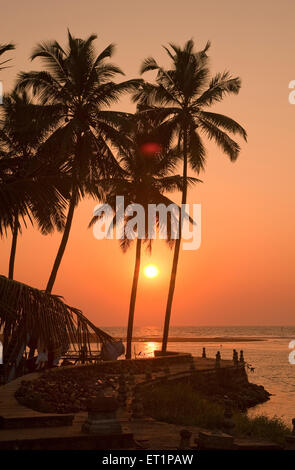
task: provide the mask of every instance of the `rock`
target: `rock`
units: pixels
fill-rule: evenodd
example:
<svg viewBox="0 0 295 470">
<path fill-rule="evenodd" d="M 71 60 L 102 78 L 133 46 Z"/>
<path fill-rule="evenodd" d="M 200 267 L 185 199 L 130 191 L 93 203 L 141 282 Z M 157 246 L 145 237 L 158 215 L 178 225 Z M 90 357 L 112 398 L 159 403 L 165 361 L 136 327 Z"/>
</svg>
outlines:
<svg viewBox="0 0 295 470">
<path fill-rule="evenodd" d="M 185 429 L 182 429 L 179 434 L 180 434 L 180 440 L 179 449 L 181 450 L 190 449 L 190 441 L 192 434 L 191 432 Z"/>
<path fill-rule="evenodd" d="M 227 434 L 220 432 L 209 432 L 205 431 L 199 433 L 198 446 L 200 450 L 228 450 L 233 449 L 234 442 L 234 438 Z"/>
<path fill-rule="evenodd" d="M 40 400 L 42 401 L 39 404 L 39 409 L 38 411 L 45 413 L 54 413 L 55 411 L 55 406 L 52 404 L 48 402 Z"/>
</svg>

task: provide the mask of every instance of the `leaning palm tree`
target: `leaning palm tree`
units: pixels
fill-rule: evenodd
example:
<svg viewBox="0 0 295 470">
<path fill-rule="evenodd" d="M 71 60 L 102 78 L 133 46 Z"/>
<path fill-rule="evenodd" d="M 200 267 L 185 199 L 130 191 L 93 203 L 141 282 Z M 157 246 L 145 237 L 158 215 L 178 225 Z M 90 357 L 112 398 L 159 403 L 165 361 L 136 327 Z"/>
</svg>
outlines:
<svg viewBox="0 0 295 470">
<path fill-rule="evenodd" d="M 51 107 L 51 115 L 59 119 L 56 129 L 49 138 L 40 151 L 44 158 L 57 158 L 65 162 L 72 182 L 67 215 L 64 232 L 46 288 L 47 292 L 51 292 L 65 251 L 72 223 L 75 208 L 81 198 L 86 194 L 101 196 L 98 181 L 102 174 L 110 173 L 118 167 L 112 151 L 113 146 L 120 147 L 126 139 L 118 131 L 118 125 L 124 113 L 107 110 L 121 95 L 135 90 L 138 85 L 139 80 L 130 80 L 119 83 L 112 81 L 116 76 L 123 73 L 118 67 L 106 60 L 112 56 L 114 49 L 112 43 L 96 56 L 93 41 L 97 38 L 94 34 L 85 40 L 73 37 L 68 31 L 68 42 L 66 50 L 57 41 L 38 44 L 30 59 L 41 58 L 46 70 L 38 72 L 34 71 L 20 74 L 17 87 L 21 90 L 31 89 L 34 95 L 38 97 L 41 104 Z"/>
<path fill-rule="evenodd" d="M 119 161 L 122 174 L 101 183 L 105 189 L 106 194 L 104 202 L 110 206 L 115 214 L 111 222 L 111 226 L 120 224 L 124 227 L 124 232 L 120 234 L 121 238 L 120 243 L 122 249 L 125 253 L 136 237 L 136 249 L 134 270 L 129 309 L 127 336 L 126 359 L 131 359 L 133 326 L 138 283 L 140 270 L 142 243 L 146 243 L 148 250 L 151 250 L 152 243 L 151 232 L 164 230 L 167 237 L 167 242 L 173 244 L 172 224 L 175 217 L 177 225 L 177 215 L 170 214 L 166 223 L 160 220 L 158 212 L 154 221 L 155 226 L 151 227 L 148 215 L 150 204 L 169 206 L 174 203 L 163 193 L 182 189 L 184 179 L 179 175 L 173 174 L 178 159 L 170 157 L 174 154 L 173 149 L 169 149 L 171 135 L 160 126 L 154 127 L 155 122 L 138 115 L 134 116 L 120 128 L 128 137 L 128 146 L 121 150 Z M 135 212 L 138 204 L 143 208 L 143 227 L 136 223 L 136 231 L 130 224 L 132 216 L 127 214 L 121 221 L 117 212 L 117 196 L 124 196 L 124 206 L 134 207 Z M 104 211 L 105 206 L 101 206 L 99 214 L 94 216 L 90 223 L 90 227 L 98 221 Z M 187 183 L 194 183 L 200 181 L 195 178 L 188 178 Z M 125 209 L 120 206 L 120 213 Z"/>
<path fill-rule="evenodd" d="M 1 111 L 0 146 L 2 157 L 2 169 L 6 171 L 2 173 L 2 184 L 16 182 L 20 185 L 25 174 L 33 171 L 33 167 L 39 163 L 36 155 L 38 148 L 52 125 L 52 117 L 47 118 L 46 106 L 35 105 L 24 91 L 21 95 L 15 91 L 5 97 Z M 15 203 L 13 221 L 10 225 L 12 236 L 12 241 L 9 264 L 9 278 L 13 279 L 16 250 L 18 234 L 21 233 L 21 218 L 24 223 L 27 218 L 33 223 L 33 219 L 37 220 L 39 228 L 43 234 L 51 233 L 55 227 L 59 230 L 63 230 L 65 202 L 57 188 L 61 189 L 60 175 L 57 171 L 57 187 L 51 180 L 52 187 L 51 196 L 45 206 L 44 199 L 34 192 L 34 197 L 27 198 L 19 205 Z M 43 193 L 44 183 L 44 177 L 49 185 L 50 174 L 48 166 L 40 163 L 41 173 L 34 183 L 39 186 L 39 194 Z M 43 173 L 42 183 L 39 178 Z"/>
<path fill-rule="evenodd" d="M 0 45 L 0 56 L 1 56 L 8 51 L 13 50 L 15 49 L 15 45 L 11 43 L 7 43 L 9 44 Z M 8 67 L 4 65 L 9 62 L 12 59 L 7 59 L 7 60 L 0 62 L 0 71 Z"/>
<path fill-rule="evenodd" d="M 231 161 L 235 161 L 239 155 L 240 147 L 229 135 L 229 133 L 241 135 L 246 141 L 246 131 L 234 120 L 222 114 L 209 112 L 207 108 L 220 101 L 228 94 L 236 94 L 240 91 L 241 82 L 239 78 L 234 78 L 227 72 L 216 74 L 210 81 L 207 52 L 210 46 L 209 41 L 203 50 L 196 52 L 194 48 L 194 42 L 190 39 L 183 48 L 170 43 L 170 48 L 165 48 L 173 65 L 167 70 L 159 66 L 155 59 L 150 57 L 145 60 L 141 69 L 142 73 L 152 70 L 157 70 L 156 84 L 145 83 L 135 94 L 134 99 L 147 109 L 150 115 L 157 115 L 166 121 L 166 125 L 174 128 L 183 163 L 182 205 L 187 203 L 187 188 L 188 166 L 198 173 L 204 169 L 206 152 L 201 136 L 202 133 L 210 140 L 215 141 L 220 148 L 228 155 Z M 180 220 L 179 225 L 179 237 L 175 244 L 174 254 L 165 317 L 162 347 L 162 351 L 166 353 L 172 305 L 175 287 L 182 232 L 182 224 Z"/>
</svg>

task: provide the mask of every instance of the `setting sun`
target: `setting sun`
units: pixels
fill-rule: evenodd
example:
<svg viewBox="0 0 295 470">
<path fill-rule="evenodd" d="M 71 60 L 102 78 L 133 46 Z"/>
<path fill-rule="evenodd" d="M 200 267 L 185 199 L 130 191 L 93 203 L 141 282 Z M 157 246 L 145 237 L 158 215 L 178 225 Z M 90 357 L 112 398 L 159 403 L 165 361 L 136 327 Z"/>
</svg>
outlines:
<svg viewBox="0 0 295 470">
<path fill-rule="evenodd" d="M 144 268 L 144 272 L 145 276 L 149 278 L 153 278 L 157 276 L 159 273 L 159 272 L 158 268 L 154 265 L 150 264 Z"/>
</svg>

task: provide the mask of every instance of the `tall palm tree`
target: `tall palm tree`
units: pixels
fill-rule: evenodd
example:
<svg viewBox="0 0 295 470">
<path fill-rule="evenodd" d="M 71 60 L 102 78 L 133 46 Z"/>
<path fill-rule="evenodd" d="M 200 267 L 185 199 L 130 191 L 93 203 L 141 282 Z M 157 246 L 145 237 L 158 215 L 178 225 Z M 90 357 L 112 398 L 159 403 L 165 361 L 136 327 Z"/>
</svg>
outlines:
<svg viewBox="0 0 295 470">
<path fill-rule="evenodd" d="M 11 43 L 7 43 L 9 44 L 0 45 L 0 56 L 1 56 L 8 51 L 13 50 L 15 49 L 15 45 Z M 7 59 L 7 60 L 0 62 L 0 70 L 7 68 L 7 66 L 3 66 L 7 63 L 12 59 Z"/>
<path fill-rule="evenodd" d="M 115 169 L 117 165 L 112 150 L 113 146 L 123 145 L 124 137 L 119 133 L 117 128 L 123 113 L 108 110 L 109 106 L 117 102 L 121 94 L 136 90 L 139 80 L 130 80 L 119 83 L 112 81 L 116 76 L 123 73 L 118 67 L 107 61 L 113 54 L 114 47 L 111 43 L 97 56 L 92 42 L 97 38 L 94 34 L 85 39 L 74 38 L 68 31 L 68 42 L 66 50 L 56 41 L 38 44 L 30 59 L 41 58 L 46 70 L 38 72 L 34 71 L 20 74 L 17 87 L 21 90 L 31 89 L 34 95 L 38 96 L 40 103 L 52 108 L 51 115 L 59 119 L 56 129 L 44 145 L 41 152 L 44 158 L 60 158 L 67 164 L 72 183 L 67 215 L 64 232 L 46 288 L 47 292 L 51 293 L 68 240 L 75 208 L 81 198 L 86 193 L 97 196 L 101 195 L 98 180 L 102 172 L 110 172 Z"/>
<path fill-rule="evenodd" d="M 126 359 L 130 359 L 132 354 L 131 350 L 135 307 L 141 260 L 142 243 L 146 243 L 149 250 L 151 250 L 152 240 L 149 235 L 148 218 L 148 204 L 163 204 L 167 206 L 173 203 L 164 193 L 182 189 L 184 179 L 179 175 L 173 174 L 177 160 L 171 157 L 173 150 L 169 149 L 171 135 L 162 126 L 154 127 L 155 122 L 136 114 L 120 128 L 128 137 L 128 145 L 120 153 L 119 163 L 121 170 L 121 175 L 101 183 L 105 189 L 106 193 L 104 202 L 112 208 L 115 213 L 112 224 L 124 223 L 124 234 L 120 241 L 121 247 L 124 252 L 129 248 L 135 236 L 128 227 L 128 223 L 132 217 L 127 215 L 120 221 L 116 212 L 116 196 L 124 196 L 124 204 L 125 208 L 130 205 L 139 204 L 143 207 L 145 216 L 145 227 L 142 232 L 137 226 L 135 262 L 129 309 L 127 336 Z M 166 230 L 168 237 L 167 242 L 173 243 L 171 236 L 171 225 L 173 214 L 168 218 L 167 226 L 162 226 L 157 213 L 155 230 Z M 186 183 L 195 183 L 199 181 L 195 178 L 188 178 Z M 90 223 L 90 227 L 98 220 L 100 216 L 94 216 Z"/>
<path fill-rule="evenodd" d="M 135 93 L 134 100 L 149 109 L 148 113 L 152 115 L 157 114 L 166 121 L 166 126 L 173 126 L 183 161 L 183 173 L 182 204 L 186 204 L 187 198 L 187 188 L 188 166 L 198 173 L 204 169 L 206 151 L 201 136 L 202 132 L 208 139 L 214 141 L 232 161 L 236 160 L 240 151 L 239 145 L 230 137 L 228 133 L 241 135 L 246 141 L 246 132 L 236 121 L 225 115 L 211 112 L 206 109 L 213 104 L 219 102 L 228 94 L 238 94 L 242 83 L 238 77 L 234 78 L 227 72 L 216 74 L 210 81 L 207 52 L 210 46 L 209 41 L 203 50 L 196 52 L 194 48 L 194 41 L 188 40 L 183 48 L 173 44 L 165 48 L 172 62 L 171 67 L 167 70 L 159 66 L 155 59 L 150 57 L 145 60 L 141 69 L 141 73 L 153 70 L 157 70 L 156 84 L 146 83 Z M 166 310 L 162 347 L 162 351 L 166 353 L 172 305 L 175 287 L 182 232 L 182 222 L 179 221 L 179 237 L 175 244 L 172 268 Z"/>
<path fill-rule="evenodd" d="M 36 154 L 38 148 L 52 124 L 52 118 L 48 119 L 46 106 L 35 105 L 24 91 L 21 95 L 14 90 L 10 95 L 5 96 L 1 112 L 0 141 L 2 159 L 2 170 L 5 163 L 5 179 L 3 174 L 3 184 L 14 181 L 21 185 L 21 181 L 25 174 L 33 171 L 33 167 L 39 163 Z M 35 194 L 20 205 L 15 203 L 13 221 L 10 225 L 12 233 L 12 241 L 9 264 L 9 278 L 13 280 L 14 267 L 18 234 L 21 232 L 21 218 L 24 222 L 27 215 L 30 221 L 37 220 L 40 229 L 43 234 L 50 233 L 55 227 L 61 231 L 64 225 L 64 212 L 65 206 L 64 201 L 56 186 L 52 185 L 51 197 L 45 206 L 43 198 Z M 44 167 L 44 162 L 42 168 L 43 178 L 42 183 L 35 178 L 35 184 L 39 185 L 39 192 L 43 193 L 44 181 L 45 176 L 49 185 L 50 174 L 48 165 Z M 56 184 L 61 187 L 59 176 Z"/>
<path fill-rule="evenodd" d="M 41 168 L 39 160 L 33 159 L 22 159 L 19 157 L 13 157 L 1 154 L 0 159 L 0 235 L 2 236 L 7 233 L 7 229 L 13 230 L 16 223 L 20 223 L 20 218 L 26 223 L 26 218 L 37 217 L 41 219 L 45 219 L 48 225 L 49 216 L 46 212 L 47 206 L 54 208 L 59 212 L 63 211 L 65 201 L 59 189 L 60 183 L 64 186 L 65 184 L 58 168 L 56 174 L 50 166 L 49 171 L 42 164 Z M 7 341 L 8 331 L 5 327 L 3 331 L 4 345 Z M 15 253 L 17 235 L 14 236 L 15 246 L 12 246 L 12 253 Z M 10 261 L 10 267 L 15 263 L 12 255 Z M 8 306 L 4 303 L 5 298 L 0 296 L 6 307 L 7 312 Z"/>
</svg>

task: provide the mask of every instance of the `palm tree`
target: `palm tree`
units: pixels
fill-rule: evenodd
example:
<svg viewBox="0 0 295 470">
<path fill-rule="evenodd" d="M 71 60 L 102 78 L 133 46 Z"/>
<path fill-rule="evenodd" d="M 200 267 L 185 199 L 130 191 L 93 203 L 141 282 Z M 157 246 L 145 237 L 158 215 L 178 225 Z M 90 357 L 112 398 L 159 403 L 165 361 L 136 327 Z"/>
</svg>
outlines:
<svg viewBox="0 0 295 470">
<path fill-rule="evenodd" d="M 8 51 L 13 50 L 15 49 L 15 45 L 11 43 L 7 43 L 9 44 L 0 45 L 0 56 L 1 56 Z M 7 59 L 7 60 L 0 62 L 0 71 L 8 67 L 6 66 L 2 66 L 7 63 L 12 59 Z"/>
<path fill-rule="evenodd" d="M 2 159 L 3 174 L 2 184 L 16 182 L 21 185 L 21 181 L 25 174 L 33 171 L 33 167 L 39 163 L 36 154 L 38 148 L 52 124 L 52 117 L 48 120 L 45 106 L 34 105 L 25 92 L 21 94 L 14 91 L 9 95 L 5 96 L 2 108 L 2 120 L 0 130 L 0 140 Z M 40 195 L 44 190 L 44 177 L 47 181 L 46 184 L 53 184 L 48 188 L 52 195 L 45 206 L 44 199 L 34 192 L 34 197 L 29 197 L 20 205 L 14 204 L 13 222 L 9 223 L 12 233 L 12 241 L 9 264 L 9 278 L 13 279 L 16 248 L 18 235 L 21 231 L 21 218 L 25 223 L 25 217 L 29 215 L 29 219 L 33 224 L 33 218 L 37 220 L 40 229 L 43 234 L 50 233 L 55 227 L 59 230 L 63 230 L 65 202 L 58 190 L 57 186 L 60 186 L 60 176 L 54 186 L 47 164 L 44 168 L 44 162 L 41 164 L 42 171 L 39 175 L 39 180 L 35 178 L 35 184 L 39 186 Z M 43 174 L 42 184 L 40 180 L 41 174 Z"/>
<path fill-rule="evenodd" d="M 136 236 L 136 250 L 134 270 L 129 309 L 127 336 L 126 359 L 130 359 L 136 298 L 140 270 L 142 243 L 146 243 L 149 250 L 151 250 L 152 242 L 148 230 L 148 204 L 163 204 L 167 206 L 173 203 L 164 193 L 182 189 L 184 179 L 179 175 L 173 175 L 177 160 L 171 157 L 173 150 L 169 149 L 171 135 L 161 125 L 154 127 L 155 122 L 136 114 L 120 128 L 128 137 L 128 146 L 121 150 L 119 161 L 122 175 L 102 182 L 106 192 L 105 201 L 114 211 L 113 225 L 120 223 L 124 223 L 124 234 L 120 241 L 122 249 L 125 253 Z M 128 227 L 128 223 L 132 217 L 127 215 L 123 220 L 118 220 L 118 214 L 116 214 L 117 195 L 124 196 L 124 207 L 135 204 L 139 204 L 143 207 L 145 216 L 145 226 L 144 233 L 137 225 L 137 237 Z M 167 226 L 162 226 L 157 213 L 155 229 L 167 231 L 168 243 L 173 243 L 171 236 L 171 223 L 173 215 L 168 218 Z M 90 223 L 90 227 L 98 220 L 100 216 L 95 215 Z M 187 183 L 194 183 L 200 181 L 195 178 L 188 178 Z M 150 143 L 155 150 L 147 151 Z"/>
<path fill-rule="evenodd" d="M 172 62 L 171 68 L 167 70 L 159 66 L 154 58 L 147 58 L 142 65 L 141 74 L 150 70 L 157 70 L 156 84 L 145 83 L 134 96 L 134 100 L 147 108 L 150 115 L 158 114 L 165 121 L 167 126 L 172 126 L 177 137 L 178 145 L 182 156 L 183 166 L 182 204 L 186 204 L 187 198 L 187 184 L 188 166 L 198 173 L 204 169 L 206 151 L 200 134 L 203 133 L 209 140 L 213 140 L 229 157 L 231 161 L 235 161 L 239 155 L 240 147 L 228 134 L 229 133 L 241 135 L 246 141 L 246 132 L 237 122 L 225 115 L 209 112 L 207 108 L 220 101 L 228 94 L 237 94 L 241 86 L 240 78 L 234 78 L 227 72 L 216 74 L 210 81 L 207 52 L 210 46 L 209 41 L 203 50 L 195 52 L 193 40 L 189 40 L 183 48 L 173 44 L 168 48 L 164 47 Z M 162 348 L 164 354 L 167 349 L 167 344 L 172 305 L 175 286 L 182 232 L 182 224 L 180 220 L 179 225 L 179 238 L 175 244 L 174 254 L 165 317 Z"/>
<path fill-rule="evenodd" d="M 92 42 L 97 38 L 93 34 L 85 40 L 73 37 L 68 31 L 68 44 L 65 50 L 57 41 L 38 44 L 30 59 L 42 58 L 46 70 L 38 72 L 34 71 L 20 74 L 17 87 L 21 90 L 31 89 L 34 95 L 38 97 L 41 104 L 51 107 L 51 115 L 59 121 L 55 130 L 44 145 L 41 152 L 44 158 L 57 158 L 63 160 L 67 165 L 69 174 L 71 178 L 71 192 L 64 232 L 46 288 L 47 292 L 51 293 L 68 240 L 75 208 L 79 201 L 86 193 L 97 197 L 101 196 L 98 180 L 102 173 L 109 173 L 116 168 L 117 164 L 112 151 L 113 146 L 117 147 L 123 145 L 125 138 L 118 131 L 118 125 L 124 114 L 106 109 L 111 105 L 117 102 L 121 94 L 136 90 L 139 80 L 130 80 L 119 83 L 114 83 L 113 78 L 123 73 L 118 67 L 106 61 L 113 53 L 114 47 L 111 43 L 97 56 Z"/>
</svg>

